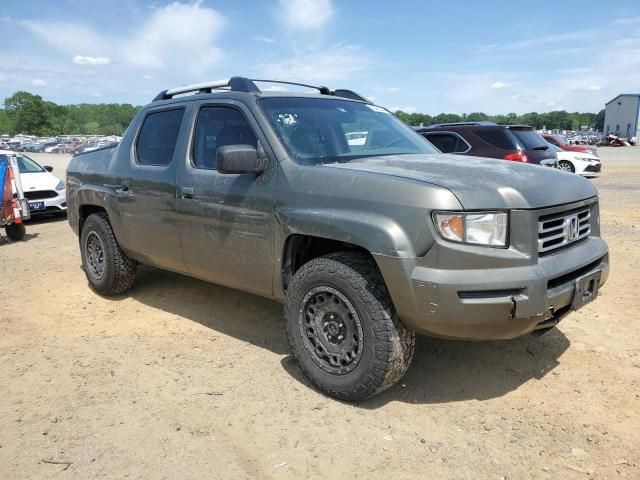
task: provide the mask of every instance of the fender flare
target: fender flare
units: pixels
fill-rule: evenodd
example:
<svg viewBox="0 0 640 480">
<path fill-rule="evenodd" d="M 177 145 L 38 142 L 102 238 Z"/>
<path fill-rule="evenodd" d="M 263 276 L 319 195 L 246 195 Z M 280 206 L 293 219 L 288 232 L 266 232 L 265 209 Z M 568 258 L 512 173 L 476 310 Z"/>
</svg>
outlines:
<svg viewBox="0 0 640 480">
<path fill-rule="evenodd" d="M 129 250 L 129 244 L 127 230 L 124 226 L 120 209 L 115 191 L 111 188 L 107 186 L 101 186 L 89 184 L 83 184 L 78 190 L 76 196 L 78 211 L 83 207 L 88 205 L 100 207 L 106 211 L 115 236 L 118 243 L 125 252 Z M 78 229 L 81 234 L 80 224 Z"/>
</svg>

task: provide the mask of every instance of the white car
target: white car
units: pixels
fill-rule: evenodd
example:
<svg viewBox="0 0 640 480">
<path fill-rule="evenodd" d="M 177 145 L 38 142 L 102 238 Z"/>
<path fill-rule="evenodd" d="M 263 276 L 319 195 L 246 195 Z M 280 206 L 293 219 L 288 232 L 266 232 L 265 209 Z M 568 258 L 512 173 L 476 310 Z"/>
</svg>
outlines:
<svg viewBox="0 0 640 480">
<path fill-rule="evenodd" d="M 591 154 L 578 152 L 565 151 L 554 145 L 549 143 L 549 148 L 555 152 L 558 160 L 558 169 L 565 171 L 575 173 L 582 176 L 589 177 L 594 177 L 599 176 L 601 169 L 601 160 L 596 156 Z"/>
<path fill-rule="evenodd" d="M 20 173 L 20 178 L 25 197 L 28 201 L 30 214 L 32 215 L 42 213 L 55 213 L 62 214 L 66 213 L 67 206 L 66 199 L 66 192 L 64 182 L 50 172 L 50 167 L 43 167 L 30 158 L 20 153 L 16 153 L 18 166 Z M 6 150 L 0 150 L 0 160 L 8 160 L 8 158 L 3 158 L 14 154 L 14 152 Z"/>
</svg>

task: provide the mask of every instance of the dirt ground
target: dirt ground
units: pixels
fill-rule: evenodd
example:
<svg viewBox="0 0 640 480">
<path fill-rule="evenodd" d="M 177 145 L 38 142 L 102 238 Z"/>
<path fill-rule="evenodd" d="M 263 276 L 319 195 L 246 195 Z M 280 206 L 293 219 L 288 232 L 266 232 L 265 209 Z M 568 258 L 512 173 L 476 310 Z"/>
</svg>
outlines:
<svg viewBox="0 0 640 480">
<path fill-rule="evenodd" d="M 558 328 L 539 338 L 526 337 L 510 341 L 485 343 L 452 342 L 419 337 L 413 365 L 401 384 L 371 400 L 354 405 L 338 402 L 316 392 L 304 379 L 288 352 L 279 303 L 152 268 L 141 268 L 131 294 L 106 300 L 90 291 L 80 265 L 77 241 L 65 220 L 50 218 L 29 222 L 27 242 L 10 244 L 4 237 L 0 243 L 0 479 L 129 478 L 159 479 L 404 478 L 508 479 L 537 478 L 640 478 L 640 229 L 640 147 L 614 149 L 600 149 L 604 167 L 603 177 L 593 180 L 601 192 L 602 228 L 610 247 L 612 273 L 598 300 L 566 318 Z M 42 164 L 53 164 L 62 178 L 66 157 L 37 155 Z"/>
</svg>

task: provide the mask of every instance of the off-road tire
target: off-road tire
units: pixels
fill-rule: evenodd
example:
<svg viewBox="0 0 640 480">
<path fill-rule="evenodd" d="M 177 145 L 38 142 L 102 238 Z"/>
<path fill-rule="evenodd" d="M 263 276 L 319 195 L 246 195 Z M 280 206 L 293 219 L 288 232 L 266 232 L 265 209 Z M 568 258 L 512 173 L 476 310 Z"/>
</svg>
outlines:
<svg viewBox="0 0 640 480">
<path fill-rule="evenodd" d="M 134 281 L 137 265 L 135 261 L 127 257 L 118 244 L 107 216 L 105 213 L 96 213 L 88 216 L 83 225 L 80 240 L 80 246 L 83 268 L 90 285 L 93 290 L 102 295 L 108 296 L 121 294 L 129 290 Z M 87 250 L 87 239 L 93 235 L 97 236 L 103 248 L 104 270 L 101 276 L 96 275 L 89 262 L 89 254 Z"/>
<path fill-rule="evenodd" d="M 26 234 L 26 228 L 24 224 L 20 223 L 13 223 L 5 226 L 5 232 L 8 238 L 13 241 L 18 242 L 16 241 L 21 241 L 25 238 Z"/>
<path fill-rule="evenodd" d="M 398 318 L 382 277 L 374 261 L 366 254 L 350 252 L 339 252 L 314 259 L 303 265 L 294 275 L 286 293 L 285 310 L 286 332 L 291 349 L 305 376 L 321 391 L 330 396 L 347 401 L 358 401 L 375 395 L 389 388 L 401 379 L 410 365 L 415 349 L 415 334 L 404 326 Z M 339 292 L 351 303 L 361 321 L 363 345 L 362 353 L 353 370 L 342 374 L 329 373 L 319 366 L 305 346 L 301 325 L 304 320 L 303 301 L 309 292 L 319 287 L 328 287 Z"/>
</svg>

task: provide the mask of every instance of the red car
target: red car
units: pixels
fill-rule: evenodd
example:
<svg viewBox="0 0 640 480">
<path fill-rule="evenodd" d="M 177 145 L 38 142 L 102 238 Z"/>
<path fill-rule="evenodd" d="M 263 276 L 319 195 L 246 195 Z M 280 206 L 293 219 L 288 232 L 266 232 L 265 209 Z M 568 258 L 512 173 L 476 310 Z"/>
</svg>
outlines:
<svg viewBox="0 0 640 480">
<path fill-rule="evenodd" d="M 567 151 L 591 154 L 597 156 L 597 152 L 595 148 L 590 146 L 582 145 L 572 145 L 567 142 L 565 138 L 560 136 L 554 135 L 543 135 L 544 139 L 548 142 L 560 148 L 565 151 Z"/>
</svg>

